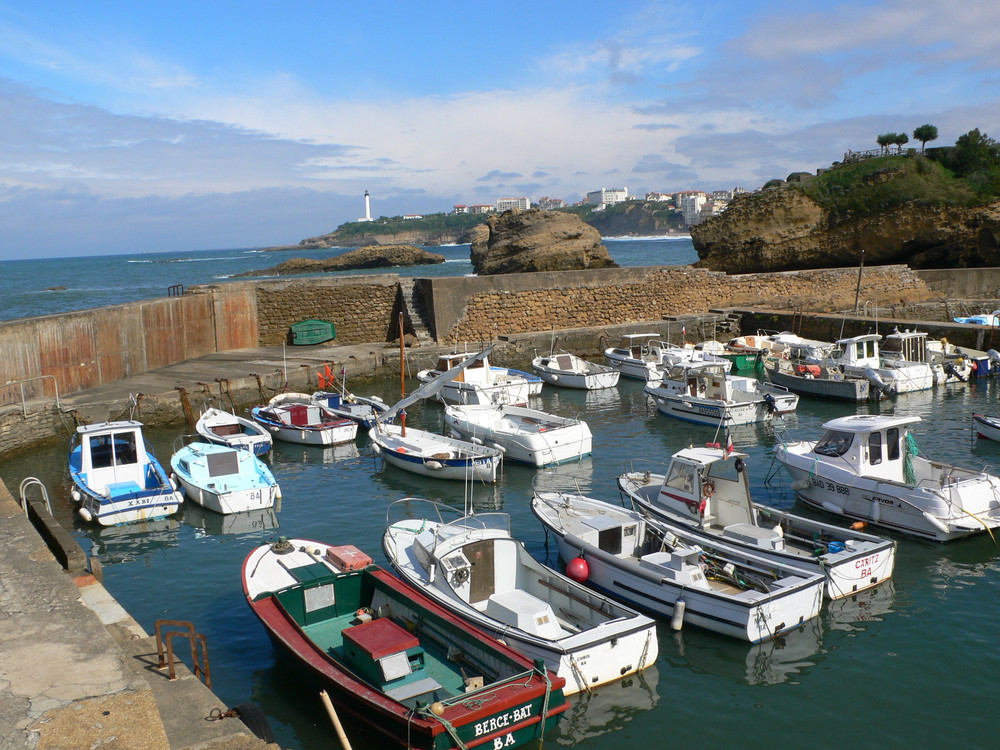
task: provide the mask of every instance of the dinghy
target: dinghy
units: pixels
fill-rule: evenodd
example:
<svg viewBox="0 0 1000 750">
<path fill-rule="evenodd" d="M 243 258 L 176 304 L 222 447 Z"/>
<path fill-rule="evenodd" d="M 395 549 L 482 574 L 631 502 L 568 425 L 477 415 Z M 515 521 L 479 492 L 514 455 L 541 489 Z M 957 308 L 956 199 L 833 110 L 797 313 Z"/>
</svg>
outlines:
<svg viewBox="0 0 1000 750">
<path fill-rule="evenodd" d="M 255 422 L 217 408 L 209 407 L 202 412 L 195 426 L 196 432 L 208 442 L 235 448 L 245 448 L 257 455 L 262 455 L 272 448 L 272 439 L 270 433 Z"/>
<path fill-rule="evenodd" d="M 270 399 L 268 405 L 255 407 L 250 411 L 253 420 L 271 433 L 274 438 L 288 442 L 312 445 L 331 445 L 353 441 L 357 435 L 358 426 L 356 422 L 336 416 L 314 401 L 310 395 L 299 393 L 281 393 Z"/>
<path fill-rule="evenodd" d="M 614 387 L 618 382 L 621 372 L 610 366 L 591 362 L 568 352 L 558 352 L 544 356 L 535 356 L 532 360 L 532 368 L 544 381 L 556 386 L 589 390 Z"/>
</svg>

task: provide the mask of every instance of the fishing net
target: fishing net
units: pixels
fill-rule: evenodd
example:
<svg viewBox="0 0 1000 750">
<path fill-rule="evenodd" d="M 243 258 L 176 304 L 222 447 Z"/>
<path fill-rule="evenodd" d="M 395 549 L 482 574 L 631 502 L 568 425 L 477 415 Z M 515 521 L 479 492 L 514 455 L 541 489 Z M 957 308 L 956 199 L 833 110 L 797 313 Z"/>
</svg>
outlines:
<svg viewBox="0 0 1000 750">
<path fill-rule="evenodd" d="M 907 485 L 916 485 L 916 476 L 913 464 L 913 457 L 919 455 L 919 451 L 915 437 L 911 434 L 907 433 L 905 439 L 904 474 L 904 479 Z"/>
</svg>

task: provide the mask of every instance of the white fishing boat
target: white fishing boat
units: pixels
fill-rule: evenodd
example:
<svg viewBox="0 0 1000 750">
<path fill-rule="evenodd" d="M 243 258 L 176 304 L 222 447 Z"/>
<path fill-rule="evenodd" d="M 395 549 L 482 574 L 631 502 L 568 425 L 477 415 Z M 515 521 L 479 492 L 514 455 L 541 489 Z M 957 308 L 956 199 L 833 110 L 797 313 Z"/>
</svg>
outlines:
<svg viewBox="0 0 1000 750">
<path fill-rule="evenodd" d="M 870 381 L 862 377 L 848 376 L 838 367 L 813 362 L 781 357 L 768 357 L 763 364 L 764 373 L 773 384 L 783 387 L 797 394 L 820 398 L 858 402 L 885 399 L 885 392 L 874 387 Z"/>
<path fill-rule="evenodd" d="M 973 414 L 974 425 L 978 436 L 992 440 L 1000 441 L 1000 418 L 979 414 Z"/>
<path fill-rule="evenodd" d="M 519 375 L 512 375 L 502 368 L 494 368 L 489 364 L 488 354 L 482 353 L 481 357 L 456 370 L 457 364 L 469 358 L 469 353 L 441 354 L 435 367 L 419 371 L 416 376 L 421 383 L 429 383 L 443 377 L 446 372 L 455 370 L 454 376 L 443 379 L 442 387 L 436 391 L 435 397 L 444 403 L 459 404 L 505 404 L 526 405 L 532 386 L 527 379 Z"/>
<path fill-rule="evenodd" d="M 658 648 L 654 621 L 556 572 L 533 559 L 522 543 L 511 537 L 507 513 L 465 515 L 446 522 L 445 518 L 454 517 L 454 509 L 408 497 L 391 505 L 382 547 L 391 565 L 406 582 L 489 635 L 496 637 L 533 659 L 543 659 L 547 668 L 566 680 L 566 695 L 593 688 L 646 668 L 655 662 Z M 408 508 L 411 517 L 393 522 L 390 516 Z"/>
<path fill-rule="evenodd" d="M 669 345 L 660 340 L 656 333 L 624 334 L 618 346 L 606 348 L 603 352 L 608 365 L 617 369 L 623 376 L 647 382 L 659 380 L 663 372 L 664 353 Z"/>
<path fill-rule="evenodd" d="M 336 416 L 314 401 L 310 395 L 301 393 L 281 393 L 272 398 L 267 405 L 254 407 L 250 412 L 253 420 L 271 433 L 274 438 L 288 442 L 312 445 L 331 445 L 353 441 L 356 437 L 358 426 L 356 422 Z"/>
<path fill-rule="evenodd" d="M 483 361 L 492 348 L 467 356 L 437 377 L 428 380 L 413 392 L 377 416 L 375 425 L 369 432 L 373 450 L 387 463 L 401 469 L 425 476 L 462 481 L 475 480 L 488 483 L 496 482 L 503 454 L 501 448 L 466 441 L 411 427 L 406 425 L 405 408 L 419 400 L 432 397 L 456 377 L 460 376 L 463 369 L 472 363 Z M 398 416 L 400 420 L 399 424 L 391 422 Z M 401 352 L 401 368 L 404 359 Z"/>
<path fill-rule="evenodd" d="M 794 411 L 798 403 L 798 396 L 787 389 L 770 383 L 764 383 L 752 377 L 729 374 L 719 362 L 703 361 L 672 365 L 664 374 L 659 384 L 648 383 L 643 391 L 656 402 L 658 410 L 665 415 L 700 424 L 728 426 L 768 421 L 779 415 Z"/>
<path fill-rule="evenodd" d="M 583 358 L 567 352 L 557 352 L 544 356 L 535 356 L 532 360 L 532 368 L 545 382 L 562 387 L 592 390 L 612 387 L 617 385 L 621 372 L 610 366 L 591 362 Z"/>
<path fill-rule="evenodd" d="M 971 360 L 961 356 L 948 356 L 944 353 L 947 342 L 943 345 L 938 341 L 934 347 L 926 332 L 907 330 L 901 331 L 895 328 L 892 333 L 888 334 L 880 344 L 879 351 L 883 363 L 889 366 L 904 365 L 912 362 L 925 363 L 930 367 L 935 385 L 967 381 L 971 373 Z"/>
<path fill-rule="evenodd" d="M 209 407 L 202 412 L 195 426 L 196 432 L 209 442 L 234 448 L 244 448 L 250 450 L 256 455 L 262 455 L 272 448 L 272 439 L 270 433 L 261 426 L 252 421 L 217 408 Z"/>
<path fill-rule="evenodd" d="M 937 379 L 931 367 L 927 362 L 905 360 L 898 358 L 883 360 L 880 354 L 879 343 L 882 337 L 878 334 L 866 334 L 838 340 L 827 361 L 828 366 L 839 367 L 846 376 L 864 378 L 870 381 L 875 388 L 892 396 L 904 393 L 929 389 L 933 387 Z"/>
<path fill-rule="evenodd" d="M 618 477 L 619 491 L 654 522 L 675 533 L 680 530 L 690 533 L 697 544 L 721 542 L 742 547 L 766 559 L 825 576 L 825 597 L 835 599 L 852 595 L 889 579 L 893 574 L 896 543 L 855 529 L 839 527 L 753 502 L 750 494 L 746 454 L 715 446 L 684 449 L 674 454 L 666 474 L 647 471 L 631 471 Z"/>
<path fill-rule="evenodd" d="M 724 347 L 720 342 L 709 341 L 695 344 L 686 344 L 682 346 L 673 344 L 666 344 L 662 352 L 662 369 L 675 365 L 710 363 L 715 364 L 729 372 L 733 365 L 732 361 L 723 356 Z"/>
<path fill-rule="evenodd" d="M 805 502 L 829 512 L 897 531 L 943 542 L 1000 527 L 1000 478 L 982 471 L 971 470 L 928 459 L 918 454 L 915 438 L 910 434 L 910 427 L 922 420 L 916 416 L 855 415 L 831 420 L 823 425 L 825 432 L 818 441 L 782 442 L 775 447 L 775 459 L 782 463 L 793 479 L 792 487 Z"/>
<path fill-rule="evenodd" d="M 528 384 L 528 396 L 534 396 L 540 395 L 544 384 L 544 380 L 536 374 L 527 372 L 514 368 L 495 365 L 489 365 L 495 376 L 508 377 L 518 377 L 524 379 Z"/>
<path fill-rule="evenodd" d="M 447 405 L 445 409 L 445 421 L 456 436 L 480 445 L 490 445 L 502 449 L 505 458 L 538 467 L 550 466 L 579 459 L 592 453 L 592 435 L 587 423 L 579 419 L 558 416 L 530 408 L 504 405 L 479 405 L 457 406 Z"/>
<path fill-rule="evenodd" d="M 270 469 L 251 451 L 237 449 L 210 443 L 192 442 L 182 446 L 175 440 L 175 451 L 171 458 L 172 477 L 183 487 L 188 498 L 197 504 L 221 514 L 231 514 L 270 508 L 280 496 L 280 489 Z M 183 436 L 177 440 L 183 441 Z"/>
<path fill-rule="evenodd" d="M 322 406 L 335 416 L 350 420 L 357 423 L 359 427 L 370 428 L 374 426 L 377 416 L 388 409 L 388 405 L 378 397 L 361 397 L 348 392 L 326 391 L 318 391 L 311 394 L 311 400 Z"/>
<path fill-rule="evenodd" d="M 648 612 L 671 618 L 671 628 L 678 630 L 686 623 L 754 643 L 771 640 L 817 616 L 823 600 L 824 577 L 816 570 L 806 571 L 763 559 L 724 544 L 705 544 L 682 532 L 674 533 L 656 527 L 637 512 L 577 494 L 558 492 L 536 492 L 530 506 L 548 532 L 556 537 L 561 557 L 576 578 Z"/>
<path fill-rule="evenodd" d="M 176 489 L 151 449 L 145 443 L 140 422 L 130 420 L 98 423 L 78 426 L 70 445 L 69 470 L 74 486 L 70 496 L 81 506 L 76 510 L 85 521 L 95 521 L 104 526 L 158 519 L 173 515 L 179 510 L 184 496 Z"/>
</svg>

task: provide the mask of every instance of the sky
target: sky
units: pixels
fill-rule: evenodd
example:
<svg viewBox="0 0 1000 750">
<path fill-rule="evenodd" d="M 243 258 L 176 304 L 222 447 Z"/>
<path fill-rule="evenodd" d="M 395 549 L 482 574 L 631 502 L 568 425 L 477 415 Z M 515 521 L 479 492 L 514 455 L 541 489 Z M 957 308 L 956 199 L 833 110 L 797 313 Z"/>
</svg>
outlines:
<svg viewBox="0 0 1000 750">
<path fill-rule="evenodd" d="M 297 243 L 364 216 L 364 190 L 370 191 L 373 217 L 450 211 L 455 204 L 490 204 L 505 196 L 554 197 L 573 202 L 602 187 L 627 187 L 631 194 L 758 187 L 769 179 L 828 166 L 847 151 L 874 148 L 880 132 L 906 132 L 928 122 L 938 128 L 941 146 L 974 128 L 1000 137 L 1000 3 L 977 0 L 875 0 L 871 2 L 561 2 L 295 2 L 65 2 L 0 0 L 0 259 L 270 246 Z"/>
</svg>

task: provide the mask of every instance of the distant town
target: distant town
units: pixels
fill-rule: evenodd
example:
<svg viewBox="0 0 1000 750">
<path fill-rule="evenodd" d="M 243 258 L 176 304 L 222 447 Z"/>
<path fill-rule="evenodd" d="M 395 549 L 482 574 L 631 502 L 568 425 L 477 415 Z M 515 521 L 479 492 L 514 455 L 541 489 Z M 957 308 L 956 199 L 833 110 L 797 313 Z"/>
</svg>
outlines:
<svg viewBox="0 0 1000 750">
<path fill-rule="evenodd" d="M 511 209 L 526 210 L 531 208 L 550 209 L 560 209 L 575 206 L 589 206 L 595 213 L 628 201 L 642 200 L 662 203 L 664 208 L 671 208 L 681 213 L 685 227 L 693 226 L 722 211 L 734 197 L 749 192 L 738 186 L 730 190 L 720 190 L 709 193 L 697 190 L 669 193 L 647 192 L 643 198 L 630 195 L 627 187 L 615 188 L 603 188 L 588 192 L 585 199 L 575 204 L 569 204 L 559 198 L 541 197 L 535 203 L 527 196 L 499 198 L 495 204 L 454 205 L 451 214 L 485 214 L 502 213 Z M 359 222 L 373 221 L 370 210 L 370 197 L 367 190 L 365 196 L 366 217 L 358 218 Z M 418 220 L 424 218 L 422 214 L 404 214 L 401 218 L 405 220 Z"/>
</svg>

